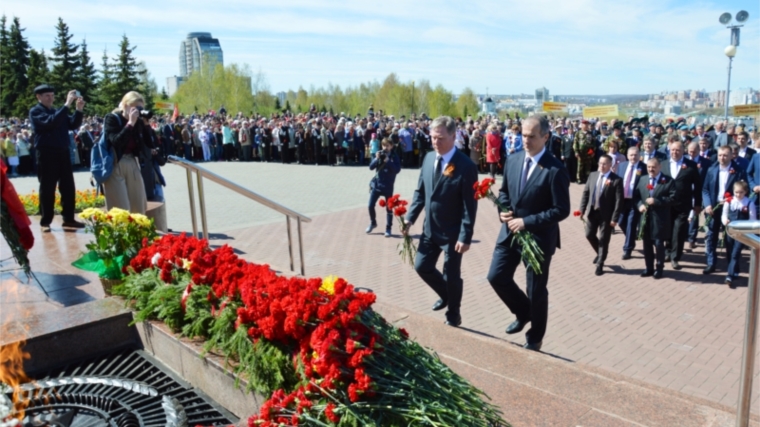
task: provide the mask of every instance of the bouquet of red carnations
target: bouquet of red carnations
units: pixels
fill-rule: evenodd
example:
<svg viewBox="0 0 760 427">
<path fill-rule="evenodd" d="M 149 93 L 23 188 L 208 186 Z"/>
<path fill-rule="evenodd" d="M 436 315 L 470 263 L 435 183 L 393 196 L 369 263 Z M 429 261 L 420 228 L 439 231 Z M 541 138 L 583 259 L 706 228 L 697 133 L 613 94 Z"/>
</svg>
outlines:
<svg viewBox="0 0 760 427">
<path fill-rule="evenodd" d="M 400 198 L 399 193 L 389 198 L 380 200 L 379 205 L 393 212 L 393 215 L 398 219 L 400 228 L 402 231 L 406 229 L 407 224 L 404 218 L 407 212 L 407 208 L 408 202 Z M 399 253 L 401 255 L 402 261 L 414 266 L 417 249 L 414 244 L 412 237 L 404 234 L 402 243 L 399 244 L 400 248 Z"/>
<path fill-rule="evenodd" d="M 521 256 L 526 265 L 530 268 L 537 274 L 541 274 L 541 263 L 544 261 L 543 252 L 536 242 L 532 233 L 526 230 L 522 230 L 514 233 L 513 243 L 517 241 L 521 248 Z M 476 200 L 487 198 L 493 202 L 498 207 L 501 212 L 507 213 L 511 212 L 509 208 L 501 204 L 495 194 L 490 190 L 495 181 L 491 178 L 485 178 L 481 182 L 477 182 L 473 185 Z"/>
</svg>

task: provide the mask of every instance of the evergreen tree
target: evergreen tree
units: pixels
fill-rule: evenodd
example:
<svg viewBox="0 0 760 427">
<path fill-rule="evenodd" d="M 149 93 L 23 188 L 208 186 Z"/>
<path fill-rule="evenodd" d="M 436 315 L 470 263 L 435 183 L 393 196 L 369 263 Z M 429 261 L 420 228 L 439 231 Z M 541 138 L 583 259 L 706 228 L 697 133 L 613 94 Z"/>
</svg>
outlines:
<svg viewBox="0 0 760 427">
<path fill-rule="evenodd" d="M 130 91 L 136 91 L 140 89 L 139 86 L 140 82 L 137 70 L 137 63 L 135 58 L 132 54 L 136 47 L 130 47 L 128 37 L 124 34 L 119 46 L 120 51 L 113 66 L 114 91 L 120 99 L 123 95 Z"/>
<path fill-rule="evenodd" d="M 86 102 L 91 102 L 95 94 L 97 73 L 94 65 L 91 60 L 87 46 L 86 40 L 82 40 L 81 48 L 78 59 L 80 65 L 74 76 L 76 87 Z"/>
<path fill-rule="evenodd" d="M 162 87 L 160 95 L 160 100 L 165 101 L 169 99 L 169 97 L 166 91 L 165 87 Z"/>
<path fill-rule="evenodd" d="M 22 98 L 25 109 L 23 116 L 27 116 L 30 108 L 38 102 L 33 91 L 36 86 L 43 84 L 48 83 L 50 72 L 48 68 L 48 64 L 45 52 L 44 50 L 38 52 L 34 49 L 30 49 L 29 54 L 29 63 L 27 77 L 28 84 Z"/>
<path fill-rule="evenodd" d="M 101 74 L 98 82 L 95 97 L 96 111 L 100 114 L 105 114 L 113 110 L 117 105 L 120 100 L 119 95 L 115 92 L 115 88 L 113 70 L 113 66 L 109 58 L 106 50 L 104 50 L 102 58 L 100 73 Z"/>
<path fill-rule="evenodd" d="M 279 97 L 275 99 L 275 105 L 274 107 L 277 112 L 280 112 L 282 108 L 281 109 L 281 104 L 279 98 Z"/>
<path fill-rule="evenodd" d="M 53 55 L 49 58 L 53 63 L 53 65 L 50 77 L 51 82 L 57 93 L 65 98 L 65 94 L 71 90 L 77 89 L 77 82 L 75 76 L 78 71 L 79 65 L 79 57 L 77 53 L 79 46 L 70 42 L 74 35 L 69 33 L 69 28 L 59 16 L 57 27 L 57 36 L 51 51 Z"/>
<path fill-rule="evenodd" d="M 9 39 L 7 27 L 7 19 L 4 14 L 0 19 L 0 83 L 5 82 L 11 72 L 10 69 L 10 63 L 7 61 L 9 48 Z M 0 115 L 4 115 L 9 112 L 12 106 L 8 101 L 8 96 L 2 86 L 0 86 Z"/>
<path fill-rule="evenodd" d="M 10 114 L 18 117 L 26 115 L 28 111 L 23 95 L 28 84 L 27 79 L 27 75 L 29 63 L 29 51 L 30 47 L 22 33 L 24 29 L 20 27 L 20 23 L 19 18 L 14 17 L 8 36 L 7 45 L 4 49 L 3 63 L 5 63 L 4 67 L 7 73 L 0 82 L 2 85 L 3 103 L 9 107 Z"/>
<path fill-rule="evenodd" d="M 289 100 L 286 100 L 285 109 L 286 111 L 291 112 L 291 106 Z"/>
<path fill-rule="evenodd" d="M 136 71 L 139 78 L 139 84 L 137 91 L 145 98 L 145 109 L 152 111 L 154 110 L 154 99 L 156 96 L 158 91 L 156 82 L 151 76 L 145 63 L 141 61 L 137 64 Z"/>
</svg>

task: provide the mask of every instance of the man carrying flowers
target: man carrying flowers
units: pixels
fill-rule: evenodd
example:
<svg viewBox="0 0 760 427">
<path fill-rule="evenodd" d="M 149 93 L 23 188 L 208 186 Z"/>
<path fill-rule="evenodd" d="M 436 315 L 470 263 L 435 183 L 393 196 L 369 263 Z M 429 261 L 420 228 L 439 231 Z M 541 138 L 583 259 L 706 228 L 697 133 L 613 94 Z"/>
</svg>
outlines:
<svg viewBox="0 0 760 427">
<path fill-rule="evenodd" d="M 477 167 L 468 156 L 455 147 L 456 122 L 445 115 L 434 120 L 430 127 L 431 138 L 434 150 L 426 155 L 421 168 L 419 182 L 407 215 L 407 225 L 402 231 L 405 236 L 424 209 L 426 213 L 415 262 L 415 269 L 419 275 L 438 295 L 440 299 L 433 305 L 433 310 L 439 310 L 448 307 L 446 325 L 457 326 L 461 324 L 460 307 L 463 289 L 463 283 L 460 273 L 462 255 L 469 249 L 473 233 L 477 209 L 473 186 L 477 181 Z M 435 267 L 441 252 L 444 252 L 444 275 Z"/>
<path fill-rule="evenodd" d="M 642 216 L 640 231 L 643 244 L 645 263 L 645 270 L 640 277 L 648 277 L 653 276 L 656 280 L 662 277 L 665 258 L 665 243 L 671 236 L 671 208 L 676 202 L 676 188 L 671 177 L 661 173 L 661 164 L 657 158 L 652 158 L 647 161 L 648 177 L 641 179 L 634 194 L 634 202 Z"/>
<path fill-rule="evenodd" d="M 547 284 L 552 256 L 560 243 L 559 223 L 570 215 L 569 175 L 562 163 L 545 149 L 550 135 L 549 121 L 543 116 L 532 116 L 523 121 L 522 130 L 524 150 L 508 158 L 504 170 L 504 177 L 499 195 L 499 203 L 510 210 L 500 213 L 500 219 L 504 224 L 498 237 L 488 277 L 489 282 L 497 294 L 517 318 L 505 331 L 509 334 L 519 333 L 529 321 L 533 325 L 526 335 L 525 348 L 539 351 L 545 334 L 548 312 L 548 297 Z M 543 254 L 539 269 L 526 268 L 527 294 L 520 289 L 514 280 L 515 271 L 522 260 L 522 245 L 515 244 L 516 236 L 523 230 L 529 231 Z"/>
</svg>

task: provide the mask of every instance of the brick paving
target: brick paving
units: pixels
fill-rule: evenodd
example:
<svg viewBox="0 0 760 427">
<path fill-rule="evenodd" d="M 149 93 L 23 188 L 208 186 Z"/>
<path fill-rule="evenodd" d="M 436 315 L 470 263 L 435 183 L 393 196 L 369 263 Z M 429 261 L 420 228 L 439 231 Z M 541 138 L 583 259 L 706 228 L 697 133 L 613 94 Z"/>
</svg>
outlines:
<svg viewBox="0 0 760 427">
<path fill-rule="evenodd" d="M 596 277 L 591 262 L 594 254 L 583 236 L 582 223 L 571 216 L 561 224 L 563 246 L 553 258 L 549 288 L 550 296 L 549 326 L 542 351 L 563 359 L 608 370 L 729 406 L 736 407 L 747 292 L 745 255 L 744 277 L 735 291 L 722 284 L 726 263 L 722 257 L 716 275 L 702 276 L 704 254 L 702 245 L 684 256 L 680 273 L 666 267 L 663 280 L 643 279 L 638 276 L 643 268 L 643 256 L 638 249 L 631 260 L 621 261 L 622 233 L 613 235 L 605 275 Z M 383 221 L 371 236 L 365 235 L 367 186 L 371 173 L 363 168 L 339 168 L 269 164 L 208 164 L 209 169 L 313 218 L 313 223 L 303 225 L 307 276 L 340 275 L 358 286 L 374 289 L 381 301 L 443 320 L 443 314 L 429 311 L 436 295 L 419 279 L 410 266 L 401 265 L 396 246 L 400 240 L 395 223 L 393 239 L 382 238 Z M 230 244 L 249 260 L 268 263 L 287 273 L 288 256 L 284 217 L 211 183 L 206 183 L 208 221 L 214 244 Z M 519 344 L 525 342 L 522 334 L 508 336 L 502 331 L 514 318 L 490 288 L 486 276 L 500 224 L 491 206 L 482 201 L 471 250 L 464 257 L 462 271 L 465 287 L 462 309 L 463 327 Z M 167 202 L 170 229 L 190 230 L 185 171 L 171 165 L 163 169 L 168 177 Z M 417 170 L 403 171 L 398 177 L 397 192 L 410 199 L 418 176 Z M 19 192 L 26 192 L 37 186 L 33 178 L 14 179 Z M 756 367 L 753 407 L 756 412 L 760 402 L 760 367 Z M 583 188 L 572 184 L 571 199 L 576 209 Z M 78 189 L 86 185 L 87 173 L 77 173 Z M 518 269 L 516 281 L 524 287 L 523 269 Z"/>
</svg>

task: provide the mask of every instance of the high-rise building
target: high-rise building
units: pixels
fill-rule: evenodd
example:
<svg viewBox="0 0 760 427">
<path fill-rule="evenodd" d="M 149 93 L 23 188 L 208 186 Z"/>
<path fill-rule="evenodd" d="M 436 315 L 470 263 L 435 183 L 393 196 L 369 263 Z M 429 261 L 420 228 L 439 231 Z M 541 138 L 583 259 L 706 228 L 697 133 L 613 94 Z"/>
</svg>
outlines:
<svg viewBox="0 0 760 427">
<path fill-rule="evenodd" d="M 193 71 L 200 70 L 206 59 L 223 65 L 223 53 L 218 39 L 212 38 L 211 33 L 201 32 L 194 32 L 188 34 L 186 39 L 182 41 L 179 54 L 180 77 L 188 77 Z"/>
<path fill-rule="evenodd" d="M 543 87 L 535 90 L 535 97 L 536 105 L 540 105 L 545 101 L 550 101 L 549 96 L 549 91 L 547 88 Z"/>
</svg>

